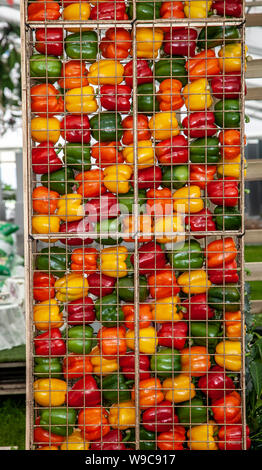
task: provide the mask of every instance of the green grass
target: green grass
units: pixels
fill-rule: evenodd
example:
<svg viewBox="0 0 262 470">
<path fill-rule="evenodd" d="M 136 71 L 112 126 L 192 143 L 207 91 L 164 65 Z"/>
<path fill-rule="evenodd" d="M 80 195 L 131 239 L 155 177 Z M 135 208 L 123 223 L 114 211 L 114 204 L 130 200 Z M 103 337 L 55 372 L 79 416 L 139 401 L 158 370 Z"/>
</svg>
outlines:
<svg viewBox="0 0 262 470">
<path fill-rule="evenodd" d="M 245 261 L 248 262 L 261 262 L 262 260 L 262 245 L 248 245 L 246 246 L 245 247 Z"/>
<path fill-rule="evenodd" d="M 0 447 L 13 446 L 18 448 L 18 450 L 25 450 L 25 396 L 14 396 L 12 397 L 0 397 Z"/>
<path fill-rule="evenodd" d="M 0 353 L 0 363 L 9 362 L 25 362 L 26 360 L 26 356 L 25 345 L 20 345 L 22 346 L 17 346 L 11 349 L 1 350 Z"/>
</svg>

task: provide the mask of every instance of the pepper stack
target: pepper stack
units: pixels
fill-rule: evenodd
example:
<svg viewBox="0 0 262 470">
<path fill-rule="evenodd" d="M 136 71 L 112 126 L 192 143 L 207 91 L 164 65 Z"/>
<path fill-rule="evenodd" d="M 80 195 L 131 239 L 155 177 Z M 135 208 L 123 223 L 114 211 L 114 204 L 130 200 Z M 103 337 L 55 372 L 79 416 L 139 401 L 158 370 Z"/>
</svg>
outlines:
<svg viewBox="0 0 262 470">
<path fill-rule="evenodd" d="M 34 380 L 34 407 L 30 411 L 28 446 L 43 450 L 125 450 L 239 450 L 251 447 L 243 406 L 243 340 L 244 334 L 242 260 L 244 149 L 245 46 L 243 40 L 243 10 L 241 1 L 147 2 L 42 1 L 27 2 L 26 19 L 30 31 L 25 35 L 31 47 L 28 99 L 31 103 L 29 129 L 31 146 L 26 142 L 26 165 L 29 154 L 32 179 L 28 177 L 29 233 L 35 242 L 29 258 L 31 278 L 30 303 L 33 332 L 29 349 L 29 364 Z"/>
</svg>

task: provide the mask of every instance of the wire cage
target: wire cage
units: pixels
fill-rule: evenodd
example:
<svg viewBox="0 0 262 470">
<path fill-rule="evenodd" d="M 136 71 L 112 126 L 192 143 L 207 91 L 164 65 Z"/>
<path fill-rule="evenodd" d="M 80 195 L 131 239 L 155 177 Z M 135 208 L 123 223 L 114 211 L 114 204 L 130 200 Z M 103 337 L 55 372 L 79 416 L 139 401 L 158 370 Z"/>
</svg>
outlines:
<svg viewBox="0 0 262 470">
<path fill-rule="evenodd" d="M 249 442 L 245 419 L 244 309 L 243 244 L 244 225 L 245 67 L 246 58 L 244 5 L 240 0 L 231 11 L 226 1 L 156 2 L 79 2 L 63 0 L 59 1 L 24 2 L 21 8 L 24 138 L 25 243 L 27 331 L 27 449 L 84 450 L 134 449 L 139 450 L 211 450 L 248 449 Z"/>
</svg>

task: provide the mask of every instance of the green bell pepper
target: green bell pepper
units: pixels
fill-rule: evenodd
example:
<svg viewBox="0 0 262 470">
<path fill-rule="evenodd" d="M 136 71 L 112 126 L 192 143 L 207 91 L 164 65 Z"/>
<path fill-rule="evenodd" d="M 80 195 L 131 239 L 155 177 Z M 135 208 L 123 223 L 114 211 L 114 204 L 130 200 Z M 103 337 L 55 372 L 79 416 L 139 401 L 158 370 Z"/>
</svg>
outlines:
<svg viewBox="0 0 262 470">
<path fill-rule="evenodd" d="M 74 180 L 74 174 L 72 168 L 63 168 L 50 174 L 46 173 L 41 176 L 41 182 L 43 186 L 47 187 L 51 190 L 55 191 L 62 195 L 73 192 L 73 188 L 76 183 Z"/>
<path fill-rule="evenodd" d="M 93 340 L 92 340 L 94 332 L 92 327 L 88 326 L 75 326 L 68 329 L 68 351 L 73 352 L 79 354 L 89 354 L 92 348 L 93 344 Z"/>
<path fill-rule="evenodd" d="M 172 251 L 168 253 L 168 258 L 172 268 L 176 270 L 183 271 L 190 269 L 198 269 L 202 268 L 204 261 L 204 255 L 200 243 L 195 240 L 189 240 L 191 241 L 186 241 L 176 250 Z"/>
<path fill-rule="evenodd" d="M 219 311 L 234 312 L 240 310 L 240 292 L 238 288 L 233 286 L 224 286 L 210 287 L 208 291 L 208 304 L 213 308 Z"/>
<path fill-rule="evenodd" d="M 95 237 L 96 242 L 105 245 L 115 245 L 122 242 L 122 238 L 113 237 L 112 235 L 117 232 L 119 233 L 121 230 L 121 224 L 120 220 L 116 218 L 117 219 L 105 219 L 100 222 L 97 222 L 94 227 L 94 232 L 97 233 L 96 238 Z M 102 239 L 101 235 L 106 235 L 106 237 Z"/>
<path fill-rule="evenodd" d="M 137 103 L 138 111 L 141 112 L 148 114 L 155 113 L 153 112 L 159 111 L 159 103 L 156 97 L 156 89 L 154 84 L 152 83 L 143 83 L 145 84 L 140 84 L 137 88 Z"/>
<path fill-rule="evenodd" d="M 140 450 L 156 450 L 156 434 L 153 432 L 147 430 L 142 426 L 141 425 L 139 434 L 140 446 L 139 444 Z M 135 434 L 135 429 L 133 428 L 131 429 L 126 430 L 126 435 L 123 439 L 122 442 L 128 442 L 128 444 L 131 448 L 135 448 L 135 443 L 136 439 Z"/>
<path fill-rule="evenodd" d="M 62 64 L 61 60 L 56 57 L 45 55 L 37 54 L 33 54 L 30 59 L 30 74 L 31 78 L 34 78 L 40 81 L 54 82 L 60 77 L 61 73 Z"/>
<path fill-rule="evenodd" d="M 78 59 L 85 60 L 91 62 L 96 60 L 98 51 L 98 39 L 96 31 L 84 31 L 68 35 L 65 40 L 65 51 L 68 57 L 72 59 Z"/>
<path fill-rule="evenodd" d="M 221 100 L 216 103 L 214 107 L 215 122 L 219 127 L 224 128 L 230 128 L 235 129 L 240 127 L 240 101 L 235 99 L 224 99 L 226 100 Z"/>
<path fill-rule="evenodd" d="M 134 191 L 132 187 L 127 193 L 118 195 L 118 202 L 120 207 L 121 213 L 122 214 L 128 214 L 126 213 L 132 214 L 133 212 L 134 200 Z M 139 189 L 138 192 L 138 206 L 139 213 L 145 213 L 146 211 L 145 204 L 146 206 L 147 199 L 146 194 L 146 190 L 144 189 Z"/>
<path fill-rule="evenodd" d="M 72 435 L 73 431 L 76 424 L 77 414 L 76 410 L 73 408 L 62 407 L 56 408 L 58 407 L 40 410 L 40 426 L 44 429 L 55 434 L 63 436 Z"/>
<path fill-rule="evenodd" d="M 200 138 L 193 140 L 190 144 L 190 161 L 193 163 L 204 164 L 206 163 L 215 164 L 219 161 L 220 157 L 219 146 L 219 141 L 217 137 L 206 137 L 208 138 L 202 137 L 204 138 Z"/>
<path fill-rule="evenodd" d="M 162 173 L 162 186 L 167 187 L 171 189 L 178 189 L 182 187 L 187 183 L 189 174 L 188 166 L 184 165 L 176 165 L 174 166 L 163 166 L 161 167 Z"/>
<path fill-rule="evenodd" d="M 117 292 L 120 299 L 126 302 L 134 302 L 134 276 L 130 275 L 122 278 L 119 278 L 117 284 Z M 146 277 L 140 274 L 138 282 L 139 286 L 139 300 L 140 302 L 144 302 L 147 298 L 149 294 Z"/>
<path fill-rule="evenodd" d="M 216 225 L 217 230 L 239 230 L 241 226 L 241 216 L 240 212 L 237 207 L 229 207 L 217 206 L 214 211 L 214 215 L 213 219 Z"/>
<path fill-rule="evenodd" d="M 72 168 L 81 172 L 88 171 L 91 167 L 91 150 L 90 146 L 82 144 L 76 143 L 67 143 L 63 150 L 64 154 L 63 157 L 63 161 L 66 167 Z"/>
<path fill-rule="evenodd" d="M 34 371 L 34 375 L 35 375 L 42 378 L 48 377 L 57 378 L 62 378 L 62 366 L 59 358 L 41 357 L 36 357 L 35 360 Z"/>
<path fill-rule="evenodd" d="M 90 119 L 90 125 L 92 130 L 91 133 L 93 138 L 98 141 L 103 142 L 110 142 L 114 141 L 118 142 L 121 138 L 123 133 L 122 122 L 122 118 L 120 113 L 110 112 L 102 112 L 95 115 Z"/>
<path fill-rule="evenodd" d="M 109 327 L 113 327 L 117 326 L 118 322 L 122 322 L 124 319 L 124 314 L 119 303 L 118 297 L 115 292 L 105 296 L 96 300 L 95 303 L 95 308 L 96 316 L 97 320 L 101 322 L 103 326 Z"/>
<path fill-rule="evenodd" d="M 198 49 L 202 50 L 206 49 L 214 48 L 220 45 L 225 42 L 227 45 L 231 42 L 238 41 L 240 37 L 239 29 L 235 26 L 228 25 L 228 26 L 206 26 L 202 28 L 199 34 L 197 44 Z"/>
<path fill-rule="evenodd" d="M 183 423 L 188 425 L 192 423 L 195 424 L 199 424 L 206 423 L 208 418 L 208 408 L 204 404 L 203 399 L 195 397 L 191 400 L 183 402 L 180 406 L 177 406 L 176 410 L 179 421 L 179 423 Z"/>
<path fill-rule="evenodd" d="M 178 350 L 170 348 L 163 348 L 151 356 L 150 365 L 151 370 L 156 373 L 160 377 L 165 377 L 172 376 L 173 372 L 177 372 L 181 370 L 181 358 L 180 353 Z"/>
<path fill-rule="evenodd" d="M 48 247 L 42 249 L 37 255 L 36 260 L 36 269 L 42 271 L 49 272 L 57 277 L 63 277 L 70 263 L 70 255 L 65 248 L 61 247 L 52 246 Z"/>
<path fill-rule="evenodd" d="M 207 346 L 209 351 L 211 349 L 213 350 L 219 340 L 220 334 L 221 336 L 220 327 L 221 326 L 219 322 L 210 322 L 206 323 L 205 321 L 192 321 L 191 324 L 191 335 L 193 338 L 195 345 Z"/>
<path fill-rule="evenodd" d="M 111 374 L 101 378 L 100 387 L 102 391 L 102 395 L 104 400 L 106 400 L 107 404 L 113 404 L 118 402 L 127 401 L 131 400 L 131 395 L 130 391 L 128 387 L 128 383 L 123 375 L 124 374 Z"/>
<path fill-rule="evenodd" d="M 188 80 L 188 73 L 185 67 L 186 61 L 183 57 L 178 57 L 174 56 L 173 58 L 165 59 L 161 59 L 155 63 L 155 77 L 158 82 L 161 82 L 166 79 L 169 78 L 177 79 L 182 83 L 183 87 L 187 84 Z"/>
<path fill-rule="evenodd" d="M 151 20 L 160 18 L 160 13 L 161 3 L 163 2 L 150 2 L 142 1 L 137 3 L 136 8 L 136 19 L 139 20 Z M 133 19 L 133 3 L 130 3 L 127 11 L 130 19 Z"/>
</svg>

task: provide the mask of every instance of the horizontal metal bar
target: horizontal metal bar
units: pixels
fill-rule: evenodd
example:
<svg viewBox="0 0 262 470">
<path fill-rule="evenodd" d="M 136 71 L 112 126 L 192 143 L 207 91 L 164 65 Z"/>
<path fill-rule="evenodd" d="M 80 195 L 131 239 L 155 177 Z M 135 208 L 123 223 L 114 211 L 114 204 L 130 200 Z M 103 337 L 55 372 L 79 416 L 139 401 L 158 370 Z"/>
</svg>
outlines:
<svg viewBox="0 0 262 470">
<path fill-rule="evenodd" d="M 249 281 L 255 281 L 262 280 L 262 262 L 247 262 L 249 263 L 245 263 L 245 267 L 247 271 L 248 269 L 248 273 L 246 273 L 246 280 Z"/>
<path fill-rule="evenodd" d="M 251 313 L 253 314 L 257 314 L 262 312 L 262 300 L 251 300 Z"/>
<path fill-rule="evenodd" d="M 258 159 L 247 160 L 247 170 L 246 181 L 258 181 L 262 180 L 262 160 Z"/>
<path fill-rule="evenodd" d="M 246 101 L 257 100 L 262 100 L 262 87 L 255 87 L 253 88 L 248 88 L 246 97 Z"/>
<path fill-rule="evenodd" d="M 262 26 L 262 13 L 256 13 L 254 14 L 247 14 L 246 19 L 246 27 L 257 27 Z"/>
<path fill-rule="evenodd" d="M 252 244 L 261 243 L 262 237 L 262 229 L 250 229 L 245 231 L 245 244 Z"/>
<path fill-rule="evenodd" d="M 255 59 L 257 60 L 253 60 L 247 61 L 247 68 L 246 73 L 245 75 L 247 79 L 252 78 L 262 78 L 262 59 Z"/>
</svg>

